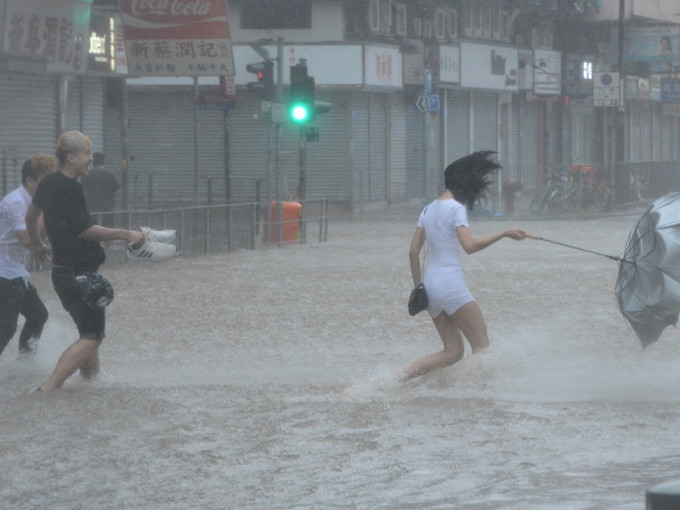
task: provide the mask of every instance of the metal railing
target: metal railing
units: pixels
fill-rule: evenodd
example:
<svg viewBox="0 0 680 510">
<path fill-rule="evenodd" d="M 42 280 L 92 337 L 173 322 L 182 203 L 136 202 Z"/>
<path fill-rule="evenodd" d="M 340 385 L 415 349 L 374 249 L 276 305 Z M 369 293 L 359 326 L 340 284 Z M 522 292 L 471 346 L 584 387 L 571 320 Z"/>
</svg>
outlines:
<svg viewBox="0 0 680 510">
<path fill-rule="evenodd" d="M 185 257 L 195 257 L 241 250 L 252 250 L 298 243 L 326 242 L 328 230 L 328 201 L 324 199 L 299 202 L 301 215 L 286 219 L 276 212 L 284 208 L 275 206 L 268 222 L 263 212 L 268 209 L 258 202 L 147 210 L 100 212 L 90 213 L 94 220 L 102 226 L 137 230 L 143 226 L 159 230 L 173 229 L 177 231 L 176 243 L 178 256 Z M 108 263 L 126 263 L 126 243 L 119 241 L 103 242 Z M 29 270 L 37 270 L 32 259 Z M 318 227 L 318 237 L 310 234 Z"/>
</svg>

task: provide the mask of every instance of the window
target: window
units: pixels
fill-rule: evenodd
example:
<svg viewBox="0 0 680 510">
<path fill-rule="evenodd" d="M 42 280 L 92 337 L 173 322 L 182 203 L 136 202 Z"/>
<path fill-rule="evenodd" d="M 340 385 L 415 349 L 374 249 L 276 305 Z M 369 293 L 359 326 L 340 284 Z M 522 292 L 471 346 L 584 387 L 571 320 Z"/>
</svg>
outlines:
<svg viewBox="0 0 680 510">
<path fill-rule="evenodd" d="M 446 33 L 446 14 L 444 9 L 436 9 L 434 15 L 434 21 L 433 25 L 435 38 L 441 41 L 445 39 Z"/>
<path fill-rule="evenodd" d="M 288 0 L 284 3 L 279 0 L 248 0 L 240 3 L 240 27 L 243 29 L 307 29 L 311 28 L 311 0 Z"/>
<path fill-rule="evenodd" d="M 407 8 L 406 4 L 397 4 L 396 11 L 396 31 L 397 35 L 403 36 L 407 35 Z"/>
<path fill-rule="evenodd" d="M 582 62 L 582 66 L 581 79 L 584 80 L 592 80 L 593 78 L 593 63 L 590 61 L 584 61 Z"/>
<path fill-rule="evenodd" d="M 453 40 L 458 38 L 458 12 L 454 9 L 446 9 L 447 21 L 447 31 L 449 39 Z"/>
<path fill-rule="evenodd" d="M 371 31 L 376 32 L 380 31 L 380 0 L 369 0 L 368 7 L 368 15 L 369 27 Z"/>
</svg>

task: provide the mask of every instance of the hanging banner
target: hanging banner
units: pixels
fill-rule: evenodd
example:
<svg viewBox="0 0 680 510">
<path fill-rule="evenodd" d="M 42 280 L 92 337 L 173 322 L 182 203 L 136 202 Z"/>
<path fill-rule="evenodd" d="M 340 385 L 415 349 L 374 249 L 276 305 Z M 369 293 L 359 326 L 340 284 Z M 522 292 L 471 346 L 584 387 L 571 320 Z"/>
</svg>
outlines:
<svg viewBox="0 0 680 510">
<path fill-rule="evenodd" d="M 159 76 L 234 76 L 234 64 L 229 25 L 228 10 L 226 0 L 195 0 L 173 1 L 120 0 L 120 10 L 124 29 L 129 75 Z"/>
<path fill-rule="evenodd" d="M 2 43 L 2 52 L 20 57 L 26 57 L 46 61 L 46 71 L 67 74 L 77 74 L 86 72 L 90 16 L 90 2 L 75 0 L 52 0 L 48 2 L 41 0 L 7 0 Z"/>
</svg>

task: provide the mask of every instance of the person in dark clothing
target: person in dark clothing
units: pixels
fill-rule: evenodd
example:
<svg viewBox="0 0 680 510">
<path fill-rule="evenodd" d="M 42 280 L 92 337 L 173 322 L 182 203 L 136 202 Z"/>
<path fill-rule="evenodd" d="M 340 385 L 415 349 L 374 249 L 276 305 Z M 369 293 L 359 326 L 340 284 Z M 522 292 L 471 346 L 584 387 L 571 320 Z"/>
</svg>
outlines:
<svg viewBox="0 0 680 510">
<path fill-rule="evenodd" d="M 26 265 L 30 252 L 31 241 L 26 228 L 25 216 L 38 185 L 45 176 L 54 171 L 57 165 L 55 157 L 45 154 L 35 154 L 26 160 L 22 168 L 22 185 L 7 195 L 0 203 L 0 354 L 17 331 L 19 315 L 25 316 L 25 321 L 19 336 L 19 354 L 24 355 L 34 353 L 44 325 L 48 318 L 48 313 L 34 286 L 29 282 L 29 275 Z"/>
<path fill-rule="evenodd" d="M 78 329 L 79 338 L 64 351 L 51 375 L 39 390 L 46 391 L 60 387 L 73 373 L 79 370 L 84 379 L 91 379 L 99 373 L 99 360 L 98 349 L 105 335 L 105 309 L 87 303 L 77 276 L 95 274 L 105 260 L 105 253 L 100 243 L 104 241 L 125 240 L 134 246 L 143 244 L 145 239 L 143 232 L 109 228 L 97 225 L 92 219 L 87 209 L 83 190 L 77 179 L 86 176 L 92 160 L 90 139 L 78 131 L 69 131 L 61 135 L 57 141 L 56 152 L 60 167 L 58 171 L 43 179 L 37 189 L 26 216 L 27 228 L 38 263 L 52 264 L 52 282 L 65 310 L 69 312 Z M 52 246 L 52 251 L 42 241 L 38 233 L 38 217 L 43 213 L 46 233 Z"/>
<path fill-rule="evenodd" d="M 103 153 L 96 151 L 93 155 L 93 167 L 87 176 L 83 177 L 82 184 L 86 199 L 87 210 L 92 213 L 99 212 L 110 212 L 114 210 L 115 206 L 115 195 L 120 186 L 113 172 L 109 171 L 105 166 L 105 158 Z M 113 216 L 110 214 L 103 214 L 101 222 L 103 226 L 109 227 L 113 227 Z"/>
</svg>

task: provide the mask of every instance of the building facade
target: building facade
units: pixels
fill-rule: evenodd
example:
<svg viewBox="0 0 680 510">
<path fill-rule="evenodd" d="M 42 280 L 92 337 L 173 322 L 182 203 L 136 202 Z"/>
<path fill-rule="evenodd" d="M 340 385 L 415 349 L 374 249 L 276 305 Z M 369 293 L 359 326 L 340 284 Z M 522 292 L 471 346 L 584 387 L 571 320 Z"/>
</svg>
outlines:
<svg viewBox="0 0 680 510">
<path fill-rule="evenodd" d="M 4 118 L 0 138 L 3 193 L 15 186 L 23 159 L 36 151 L 51 152 L 59 131 L 80 128 L 92 138 L 95 150 L 105 151 L 110 167 L 123 173 L 130 207 L 143 207 L 151 195 L 161 203 L 215 200 L 248 201 L 270 197 L 295 198 L 303 180 L 306 199 L 327 198 L 356 210 L 367 206 L 434 197 L 442 187 L 441 170 L 452 160 L 476 150 L 496 150 L 503 169 L 494 185 L 491 207 L 501 211 L 503 182 L 520 181 L 527 196 L 539 189 L 550 176 L 574 165 L 597 165 L 615 172 L 619 162 L 676 162 L 680 153 L 680 127 L 675 95 L 676 57 L 657 62 L 644 50 L 618 59 L 618 33 L 640 45 L 657 35 L 680 41 L 671 2 L 660 2 L 657 11 L 647 12 L 639 2 L 627 1 L 622 33 L 617 1 L 425 0 L 290 0 L 279 2 L 231 0 L 228 7 L 235 73 L 233 80 L 215 77 L 150 77 L 121 65 L 126 50 L 113 47 L 122 41 L 116 1 L 54 0 L 49 11 L 39 10 L 40 0 L 2 0 L 3 40 L 0 56 L 0 112 Z M 316 99 L 331 103 L 330 111 L 317 117 L 318 140 L 307 140 L 285 116 L 290 67 L 304 61 L 315 80 Z M 53 17 L 77 34 L 66 47 L 31 51 L 29 17 L 47 26 Z M 275 62 L 274 89 L 267 98 L 247 85 L 257 78 L 245 68 L 266 58 Z M 616 77 L 622 64 L 621 87 L 595 81 L 604 75 Z M 84 26 L 77 12 L 91 8 L 90 25 Z M 103 37 L 104 56 L 98 55 L 98 37 Z M 603 93 L 618 93 L 618 101 L 598 95 Z"/>
</svg>

